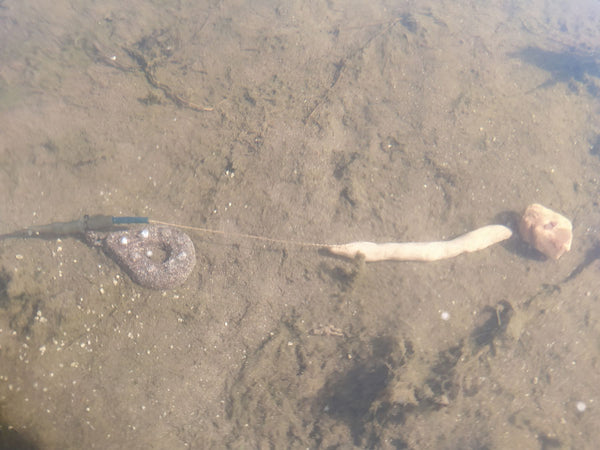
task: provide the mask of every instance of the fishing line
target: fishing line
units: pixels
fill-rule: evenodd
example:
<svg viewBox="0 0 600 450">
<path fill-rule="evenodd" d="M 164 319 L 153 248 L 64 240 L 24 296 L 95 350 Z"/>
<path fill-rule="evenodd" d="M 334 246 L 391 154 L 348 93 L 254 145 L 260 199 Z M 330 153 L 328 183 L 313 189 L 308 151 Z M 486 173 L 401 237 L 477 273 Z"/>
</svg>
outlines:
<svg viewBox="0 0 600 450">
<path fill-rule="evenodd" d="M 295 245 L 307 247 L 319 247 L 317 248 L 327 247 L 327 244 L 322 244 L 309 242 L 297 241 L 273 238 L 258 235 L 236 232 L 227 232 L 225 231 L 185 225 L 177 224 L 145 218 L 148 222 L 136 222 L 139 223 L 145 223 L 168 226 L 204 233 L 225 236 L 225 237 L 230 236 L 249 239 L 278 244 Z"/>
<path fill-rule="evenodd" d="M 122 230 L 129 225 L 149 224 L 160 225 L 214 235 L 229 236 L 254 240 L 276 244 L 293 245 L 308 247 L 327 247 L 323 244 L 280 239 L 245 233 L 231 232 L 187 225 L 183 225 L 151 219 L 147 217 L 135 216 L 85 215 L 80 219 L 68 222 L 56 222 L 48 224 L 30 227 L 5 234 L 0 234 L 0 240 L 11 238 L 28 238 L 32 237 L 45 238 L 52 238 L 73 235 L 84 235 L 88 232 L 105 232 Z"/>
</svg>

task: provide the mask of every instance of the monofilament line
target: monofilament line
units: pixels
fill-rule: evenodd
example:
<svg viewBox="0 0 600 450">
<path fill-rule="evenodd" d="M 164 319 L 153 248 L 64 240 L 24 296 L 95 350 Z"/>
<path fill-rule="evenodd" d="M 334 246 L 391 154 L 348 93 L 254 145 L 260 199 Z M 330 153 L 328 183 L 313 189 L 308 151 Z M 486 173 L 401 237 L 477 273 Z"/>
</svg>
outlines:
<svg viewBox="0 0 600 450">
<path fill-rule="evenodd" d="M 149 223 L 174 227 L 203 233 L 219 235 L 227 237 L 228 236 L 255 240 L 277 244 L 292 245 L 317 248 L 326 248 L 330 246 L 327 244 L 323 244 L 290 240 L 273 238 L 257 235 L 235 232 L 211 229 L 186 225 L 183 225 L 149 219 Z"/>
</svg>

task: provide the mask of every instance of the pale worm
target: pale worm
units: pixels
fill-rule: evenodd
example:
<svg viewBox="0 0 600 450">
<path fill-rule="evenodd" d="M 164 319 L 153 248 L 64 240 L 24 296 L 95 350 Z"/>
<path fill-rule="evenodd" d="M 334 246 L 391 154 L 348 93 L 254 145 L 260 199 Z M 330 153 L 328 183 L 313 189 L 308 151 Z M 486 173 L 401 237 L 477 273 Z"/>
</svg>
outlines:
<svg viewBox="0 0 600 450">
<path fill-rule="evenodd" d="M 484 249 L 492 245 L 510 238 L 513 230 L 503 225 L 487 225 L 448 241 L 392 243 L 354 242 L 346 244 L 325 246 L 326 250 L 333 254 L 349 258 L 361 257 L 368 262 L 392 260 L 403 261 L 434 261 L 454 257 L 465 252 L 472 252 Z"/>
</svg>

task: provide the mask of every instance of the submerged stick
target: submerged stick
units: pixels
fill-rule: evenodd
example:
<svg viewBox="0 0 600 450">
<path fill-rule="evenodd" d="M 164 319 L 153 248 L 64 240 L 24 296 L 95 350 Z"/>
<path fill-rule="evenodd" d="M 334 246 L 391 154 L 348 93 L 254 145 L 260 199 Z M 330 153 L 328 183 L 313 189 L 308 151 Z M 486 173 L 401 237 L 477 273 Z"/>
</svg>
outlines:
<svg viewBox="0 0 600 450">
<path fill-rule="evenodd" d="M 368 262 L 392 260 L 401 261 L 434 261 L 454 257 L 463 253 L 481 250 L 511 237 L 512 229 L 502 225 L 488 225 L 470 232 L 451 240 L 445 241 L 423 242 L 389 243 L 378 244 L 371 242 L 354 242 L 346 244 L 325 246 L 326 250 L 333 254 L 349 258 L 362 257 Z"/>
</svg>

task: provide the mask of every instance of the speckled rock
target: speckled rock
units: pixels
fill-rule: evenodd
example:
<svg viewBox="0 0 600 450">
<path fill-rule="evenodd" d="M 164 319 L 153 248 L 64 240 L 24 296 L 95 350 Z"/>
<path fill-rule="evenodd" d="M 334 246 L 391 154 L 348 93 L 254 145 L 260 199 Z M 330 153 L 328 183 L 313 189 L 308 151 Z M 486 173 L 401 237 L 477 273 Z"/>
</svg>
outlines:
<svg viewBox="0 0 600 450">
<path fill-rule="evenodd" d="M 88 242 L 102 247 L 105 253 L 112 259 L 138 284 L 151 289 L 166 290 L 174 288 L 182 284 L 188 278 L 195 266 L 196 261 L 194 244 L 189 236 L 177 229 L 168 227 L 148 226 L 143 228 L 136 228 L 102 234 L 90 232 L 85 236 Z"/>
</svg>

